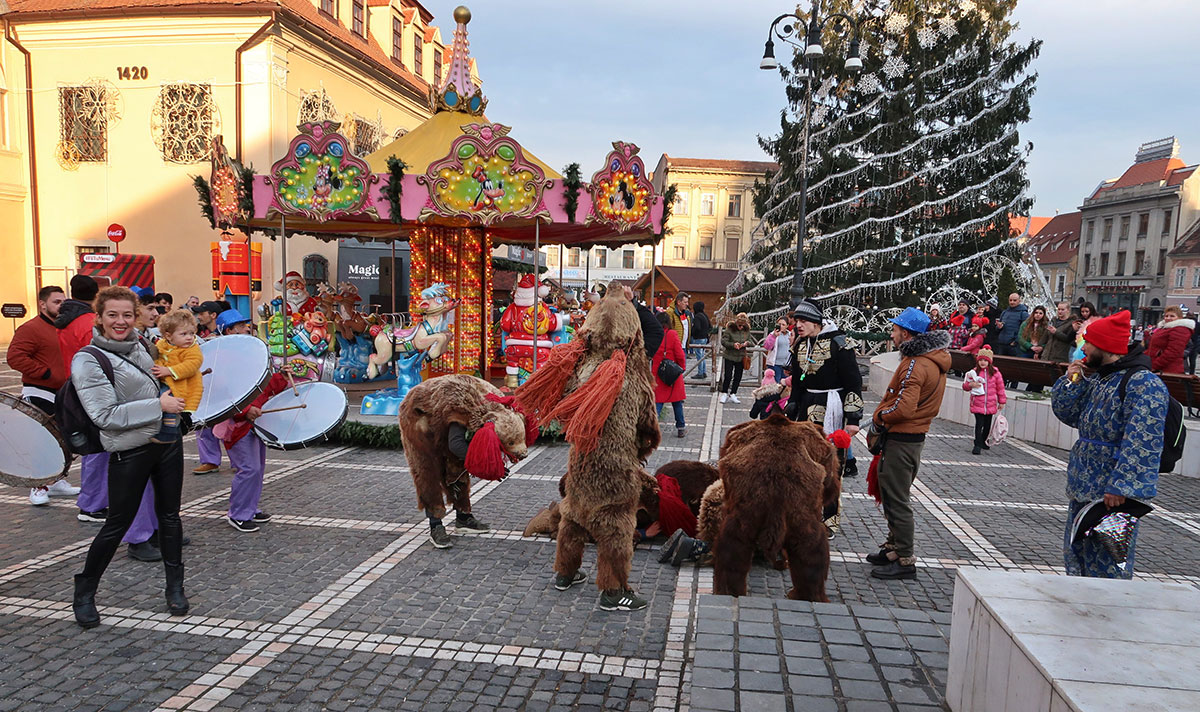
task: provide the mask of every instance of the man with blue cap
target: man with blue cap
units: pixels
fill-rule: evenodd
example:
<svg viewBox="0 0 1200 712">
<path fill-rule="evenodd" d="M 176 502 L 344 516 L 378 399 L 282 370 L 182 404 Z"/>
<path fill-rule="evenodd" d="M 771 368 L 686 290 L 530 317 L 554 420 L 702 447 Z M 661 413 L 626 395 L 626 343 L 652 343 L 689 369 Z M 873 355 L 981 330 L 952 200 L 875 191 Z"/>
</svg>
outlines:
<svg viewBox="0 0 1200 712">
<path fill-rule="evenodd" d="M 219 334 L 224 335 L 237 334 L 248 335 L 252 333 L 253 327 L 250 318 L 243 316 L 236 308 L 231 308 L 220 313 L 216 318 L 215 323 Z"/>
<path fill-rule="evenodd" d="M 947 373 L 952 363 L 948 350 L 951 339 L 949 332 L 940 330 L 929 331 L 930 317 L 918 309 L 910 307 L 891 320 L 892 326 L 891 338 L 901 355 L 900 363 L 872 418 L 872 430 L 882 433 L 883 447 L 872 466 L 878 472 L 878 487 L 889 531 L 888 537 L 878 553 L 867 555 L 867 561 L 875 566 L 871 576 L 884 579 L 912 579 L 916 577 L 914 546 L 914 522 L 910 491 L 918 471 L 925 438 L 933 418 L 938 414 L 945 391 Z"/>
</svg>

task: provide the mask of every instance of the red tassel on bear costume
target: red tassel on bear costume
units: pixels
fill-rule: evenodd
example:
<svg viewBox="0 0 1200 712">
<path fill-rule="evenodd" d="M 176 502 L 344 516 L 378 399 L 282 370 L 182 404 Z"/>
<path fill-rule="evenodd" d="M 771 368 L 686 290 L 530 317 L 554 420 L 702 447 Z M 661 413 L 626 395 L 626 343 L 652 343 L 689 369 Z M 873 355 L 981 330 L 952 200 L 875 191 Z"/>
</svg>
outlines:
<svg viewBox="0 0 1200 712">
<path fill-rule="evenodd" d="M 879 486 L 879 470 L 882 454 L 876 454 L 873 458 L 869 468 L 867 478 L 868 494 L 873 497 L 878 505 L 882 503 L 881 492 Z"/>
<path fill-rule="evenodd" d="M 682 492 L 677 480 L 673 477 L 663 474 L 654 475 L 659 484 L 659 515 L 658 520 L 661 531 L 671 533 L 681 528 L 689 537 L 695 537 L 697 533 L 697 520 L 695 515 L 682 500 Z"/>
<path fill-rule="evenodd" d="M 847 431 L 841 429 L 837 429 L 826 438 L 833 444 L 836 449 L 844 450 L 850 447 L 851 443 L 851 437 Z"/>
<path fill-rule="evenodd" d="M 526 412 L 519 402 L 517 402 L 514 396 L 499 396 L 495 394 L 488 394 L 484 396 L 486 400 L 500 404 L 513 410 L 521 416 L 525 425 L 525 443 L 527 447 L 533 445 L 536 441 L 540 434 L 536 417 Z"/>
<path fill-rule="evenodd" d="M 545 417 L 547 421 L 557 419 L 565 424 L 565 439 L 578 447 L 581 453 L 586 454 L 595 449 L 598 444 L 600 434 L 619 395 L 625 378 L 626 356 L 624 350 L 614 350 L 611 357 L 599 366 L 582 386 L 564 400 Z"/>
<path fill-rule="evenodd" d="M 485 480 L 501 480 L 505 474 L 503 451 L 500 439 L 496 432 L 494 423 L 488 421 L 474 435 L 469 442 L 468 449 L 464 464 L 470 474 Z"/>
<path fill-rule="evenodd" d="M 546 414 L 555 408 L 561 399 L 568 380 L 574 371 L 577 364 L 587 350 L 587 343 L 585 338 L 578 338 L 566 344 L 556 346 L 551 349 L 549 359 L 536 370 L 515 392 L 515 398 L 528 414 L 543 422 L 550 422 Z"/>
</svg>

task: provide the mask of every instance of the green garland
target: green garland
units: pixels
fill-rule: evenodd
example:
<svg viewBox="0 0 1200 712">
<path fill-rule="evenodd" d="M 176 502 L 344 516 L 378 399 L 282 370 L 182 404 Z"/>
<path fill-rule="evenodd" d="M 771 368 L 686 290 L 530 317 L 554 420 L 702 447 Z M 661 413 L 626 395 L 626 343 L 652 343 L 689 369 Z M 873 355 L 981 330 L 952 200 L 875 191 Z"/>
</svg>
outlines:
<svg viewBox="0 0 1200 712">
<path fill-rule="evenodd" d="M 366 423 L 347 420 L 330 434 L 329 443 L 336 444 L 381 449 L 402 450 L 399 428 L 397 425 L 374 425 Z"/>
<path fill-rule="evenodd" d="M 673 209 L 673 205 L 678 192 L 677 184 L 671 183 L 663 193 L 664 205 L 662 219 L 662 229 L 659 235 L 660 238 L 668 232 L 668 222 L 671 216 Z"/>
<path fill-rule="evenodd" d="M 405 162 L 392 155 L 387 160 L 387 166 L 389 178 L 385 191 L 390 204 L 391 216 L 391 221 L 396 224 L 402 224 L 401 204 L 402 184 L 405 170 L 408 166 Z"/>
<path fill-rule="evenodd" d="M 579 164 L 575 162 L 565 167 L 563 183 L 565 190 L 565 199 L 564 208 L 570 223 L 575 223 L 575 219 L 578 206 L 578 197 L 583 185 Z"/>
<path fill-rule="evenodd" d="M 234 164 L 240 178 L 239 205 L 239 209 L 247 221 L 252 220 L 255 214 L 254 207 L 253 187 L 256 173 L 252 166 L 246 167 L 235 161 Z M 248 235 L 250 230 L 246 230 Z"/>
<path fill-rule="evenodd" d="M 193 185 L 198 195 L 198 199 L 202 213 L 212 229 L 216 229 L 216 224 L 211 201 L 211 189 L 209 183 L 203 176 L 198 175 L 193 177 Z"/>
</svg>

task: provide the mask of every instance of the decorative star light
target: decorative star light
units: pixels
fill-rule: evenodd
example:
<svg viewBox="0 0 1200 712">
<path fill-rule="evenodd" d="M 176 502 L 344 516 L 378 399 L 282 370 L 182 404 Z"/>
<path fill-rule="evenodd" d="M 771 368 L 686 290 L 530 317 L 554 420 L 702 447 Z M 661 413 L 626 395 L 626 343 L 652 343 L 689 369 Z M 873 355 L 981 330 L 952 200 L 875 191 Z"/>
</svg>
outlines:
<svg viewBox="0 0 1200 712">
<path fill-rule="evenodd" d="M 908 69 L 908 65 L 903 58 L 897 56 L 893 56 L 888 58 L 882 69 L 883 73 L 890 79 L 895 79 L 904 74 Z"/>
<path fill-rule="evenodd" d="M 895 35 L 903 34 L 907 29 L 909 21 L 908 17 L 902 13 L 897 12 L 892 12 L 885 20 L 884 27 L 886 32 Z"/>
<path fill-rule="evenodd" d="M 860 92 L 871 94 L 879 92 L 881 88 L 881 83 L 877 75 L 873 73 L 867 73 L 860 77 L 857 83 L 857 87 Z"/>
<path fill-rule="evenodd" d="M 917 31 L 917 39 L 919 44 L 923 49 L 927 49 L 935 45 L 938 39 L 938 35 L 936 31 L 930 27 L 926 26 Z"/>
</svg>

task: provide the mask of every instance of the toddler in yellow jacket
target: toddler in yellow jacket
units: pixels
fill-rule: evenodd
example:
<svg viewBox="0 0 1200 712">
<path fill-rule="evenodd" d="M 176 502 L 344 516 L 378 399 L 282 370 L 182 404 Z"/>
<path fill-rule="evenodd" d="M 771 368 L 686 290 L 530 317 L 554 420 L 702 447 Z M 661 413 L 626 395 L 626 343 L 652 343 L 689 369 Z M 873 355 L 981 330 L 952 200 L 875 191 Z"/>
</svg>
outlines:
<svg viewBox="0 0 1200 712">
<path fill-rule="evenodd" d="M 178 309 L 159 318 L 158 324 L 162 337 L 157 343 L 159 355 L 152 370 L 153 375 L 165 382 L 162 390 L 185 400 L 184 412 L 193 413 L 199 405 L 203 391 L 201 371 L 203 356 L 197 338 L 197 322 L 190 310 Z M 180 415 L 164 413 L 160 431 L 151 441 L 159 443 L 169 443 L 180 439 Z"/>
</svg>

